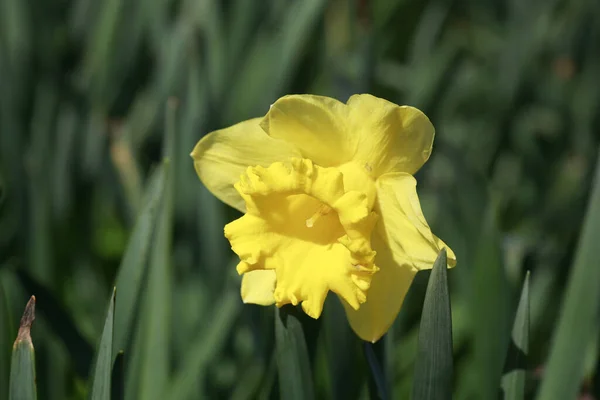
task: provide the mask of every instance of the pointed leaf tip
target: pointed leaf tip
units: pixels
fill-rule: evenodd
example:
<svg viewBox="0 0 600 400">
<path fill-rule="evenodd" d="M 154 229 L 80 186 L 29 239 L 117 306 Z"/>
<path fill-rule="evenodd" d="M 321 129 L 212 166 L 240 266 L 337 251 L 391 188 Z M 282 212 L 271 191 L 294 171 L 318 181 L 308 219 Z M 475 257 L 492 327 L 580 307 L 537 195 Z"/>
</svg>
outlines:
<svg viewBox="0 0 600 400">
<path fill-rule="evenodd" d="M 419 331 L 418 353 L 414 376 L 412 399 L 450 399 L 452 395 L 453 357 L 451 308 L 448 288 L 447 273 L 447 255 L 446 250 L 442 248 L 433 266 L 426 291 Z"/>
<path fill-rule="evenodd" d="M 23 341 L 31 343 L 30 329 L 35 319 L 35 309 L 36 299 L 33 294 L 26 305 L 24 313 L 21 319 L 18 333 L 15 345 L 19 342 Z"/>
</svg>

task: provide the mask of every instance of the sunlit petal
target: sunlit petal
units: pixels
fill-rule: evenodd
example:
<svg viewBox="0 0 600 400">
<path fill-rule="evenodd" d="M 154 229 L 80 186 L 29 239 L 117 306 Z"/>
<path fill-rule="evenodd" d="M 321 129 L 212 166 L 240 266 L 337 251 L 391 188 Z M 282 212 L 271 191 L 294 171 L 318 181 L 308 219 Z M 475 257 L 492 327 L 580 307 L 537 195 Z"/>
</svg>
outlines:
<svg viewBox="0 0 600 400">
<path fill-rule="evenodd" d="M 456 257 L 452 250 L 441 240 L 433 234 L 422 212 L 416 189 L 416 181 L 413 176 L 403 173 L 390 173 L 379 178 L 376 183 L 377 191 L 377 198 L 376 209 L 381 216 L 381 220 L 376 229 L 391 249 L 394 258 L 398 264 L 409 262 L 418 270 L 431 268 L 442 248 L 447 248 L 448 264 L 452 268 L 456 263 Z"/>
<path fill-rule="evenodd" d="M 428 159 L 431 152 L 434 136 L 434 128 L 429 119 L 418 109 L 408 106 L 400 106 L 385 100 L 366 94 L 352 96 L 348 101 L 348 124 L 349 134 L 356 142 L 356 151 L 353 157 L 355 162 L 369 163 L 373 176 L 377 177 L 389 172 L 405 172 L 413 175 Z"/>
<path fill-rule="evenodd" d="M 234 183 L 238 181 L 248 166 L 266 166 L 278 160 L 298 156 L 299 152 L 289 143 L 269 137 L 259 126 L 260 118 L 255 118 L 209 134 L 199 141 L 191 153 L 197 173 L 204 185 L 218 198 L 225 203 L 239 210 L 244 212 L 244 202 L 234 188 Z"/>
</svg>

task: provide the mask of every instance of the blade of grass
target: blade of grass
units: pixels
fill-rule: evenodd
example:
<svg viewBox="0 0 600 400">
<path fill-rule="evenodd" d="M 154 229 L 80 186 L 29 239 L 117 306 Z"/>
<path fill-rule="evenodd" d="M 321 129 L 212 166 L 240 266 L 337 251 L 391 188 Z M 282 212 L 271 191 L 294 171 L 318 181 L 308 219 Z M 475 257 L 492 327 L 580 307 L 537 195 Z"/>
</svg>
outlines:
<svg viewBox="0 0 600 400">
<path fill-rule="evenodd" d="M 83 379 L 87 379 L 88 373 L 93 360 L 93 348 L 82 335 L 65 308 L 50 291 L 36 280 L 25 270 L 19 269 L 16 274 L 21 284 L 26 291 L 30 293 L 35 293 L 39 302 L 38 306 L 38 310 L 44 318 L 44 322 L 48 322 L 45 326 L 50 328 L 62 342 L 67 350 L 74 365 L 76 374 Z"/>
<path fill-rule="evenodd" d="M 365 355 L 370 368 L 372 381 L 369 379 L 369 387 L 370 397 L 382 400 L 386 400 L 390 398 L 388 393 L 386 377 L 382 364 L 383 348 L 383 339 L 374 344 L 368 342 L 364 342 Z"/>
<path fill-rule="evenodd" d="M 302 325 L 298 317 L 298 310 L 290 305 L 280 308 L 276 308 L 275 323 L 276 352 L 279 380 L 280 394 L 281 398 L 290 399 L 312 399 L 315 397 L 307 347 L 304 336 Z"/>
<path fill-rule="evenodd" d="M 36 399 L 35 366 L 35 353 L 30 334 L 31 326 L 35 318 L 35 307 L 36 299 L 33 295 L 28 302 L 21 320 L 18 334 L 13 347 L 9 393 L 9 400 L 32 400 Z"/>
<path fill-rule="evenodd" d="M 600 238 L 600 152 L 599 152 L 594 181 L 582 230 L 568 284 L 564 297 L 564 302 L 557 328 L 554 334 L 553 343 L 545 370 L 543 381 L 537 398 L 547 400 L 558 399 L 571 399 L 576 397 L 583 376 L 586 351 L 590 342 L 595 334 L 600 313 L 600 268 L 598 268 L 598 238 Z"/>
<path fill-rule="evenodd" d="M 136 316 L 135 311 L 137 306 L 147 259 L 159 205 L 164 195 L 165 183 L 165 166 L 160 166 L 153 173 L 147 186 L 141 213 L 138 217 L 117 274 L 116 285 L 119 292 L 115 305 L 113 355 L 117 355 L 119 351 L 125 349 L 131 336 L 132 326 Z"/>
<path fill-rule="evenodd" d="M 124 352 L 120 351 L 117 355 L 112 369 L 111 378 L 111 400 L 120 400 L 124 399 Z"/>
<path fill-rule="evenodd" d="M 207 326 L 206 332 L 197 338 L 195 342 L 189 344 L 189 352 L 187 357 L 182 362 L 182 366 L 178 371 L 171 381 L 170 387 L 165 398 L 172 400 L 181 400 L 188 399 L 198 385 L 198 382 L 203 379 L 210 362 L 217 356 L 224 345 L 227 338 L 227 333 L 230 332 L 240 309 L 240 301 L 238 293 L 230 292 L 225 294 L 214 309 L 218 311 L 213 316 L 210 322 Z"/>
<path fill-rule="evenodd" d="M 99 345 L 94 368 L 93 379 L 89 398 L 92 400 L 106 400 L 110 399 L 111 393 L 111 377 L 113 337 L 114 315 L 116 288 L 113 291 L 109 304 L 102 334 Z"/>
<path fill-rule="evenodd" d="M 148 279 L 141 309 L 140 323 L 137 332 L 137 340 L 141 343 L 140 364 L 132 366 L 138 371 L 133 374 L 133 379 L 127 382 L 126 393 L 126 398 L 161 399 L 168 385 L 170 358 L 170 327 L 171 273 L 170 262 L 172 237 L 173 203 L 174 194 L 173 185 L 173 166 L 169 164 L 166 170 L 164 199 L 160 209 L 153 244 L 148 274 Z M 166 123 L 163 146 L 165 165 L 175 161 L 174 157 L 175 145 L 175 112 L 178 102 L 173 98 L 167 102 L 166 111 Z M 139 376 L 139 380 L 134 379 Z"/>
<path fill-rule="evenodd" d="M 415 368 L 412 393 L 412 399 L 452 399 L 453 362 L 452 329 L 451 307 L 448 287 L 447 270 L 447 252 L 443 248 L 435 262 L 429 279 L 424 302 L 419 331 L 418 351 Z"/>
<path fill-rule="evenodd" d="M 525 382 L 527 370 L 527 358 L 529 350 L 529 271 L 524 282 L 512 330 L 512 340 L 509 347 L 505 366 L 505 373 L 502 379 L 502 386 L 505 395 L 504 398 L 511 400 L 523 400 L 525 393 Z"/>
</svg>

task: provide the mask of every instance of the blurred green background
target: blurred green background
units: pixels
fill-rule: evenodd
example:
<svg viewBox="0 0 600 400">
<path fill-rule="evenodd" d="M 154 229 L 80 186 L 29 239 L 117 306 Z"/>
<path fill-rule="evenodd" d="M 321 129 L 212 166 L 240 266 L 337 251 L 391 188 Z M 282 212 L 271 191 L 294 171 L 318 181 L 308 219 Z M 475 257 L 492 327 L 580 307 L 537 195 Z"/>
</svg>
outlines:
<svg viewBox="0 0 600 400">
<path fill-rule="evenodd" d="M 115 339 L 125 350 L 125 397 L 135 399 L 278 398 L 278 382 L 274 356 L 273 309 L 241 304 L 234 259 L 221 229 L 238 214 L 213 198 L 197 179 L 189 153 L 203 134 L 250 117 L 262 116 L 279 96 L 291 93 L 323 94 L 345 101 L 351 94 L 365 92 L 424 110 L 437 128 L 432 158 L 417 175 L 423 211 L 435 233 L 455 250 L 459 265 L 449 272 L 452 300 L 456 399 L 487 399 L 496 394 L 521 285 L 527 270 L 531 271 L 528 397 L 535 391 L 544 372 L 590 195 L 600 140 L 600 3 L 594 0 L 424 0 L 0 0 L 0 400 L 7 396 L 10 353 L 24 305 L 32 293 L 38 298 L 38 313 L 33 329 L 39 399 L 83 399 L 113 284 L 118 275 L 117 306 L 134 316 L 125 326 L 116 321 Z M 331 295 L 320 321 L 304 321 L 317 398 L 367 398 L 369 370 L 359 342 L 349 329 L 341 307 Z M 420 273 L 392 330 L 379 345 L 391 398 L 407 398 L 411 389 L 419 320 L 429 272 Z M 585 377 L 580 393 L 600 400 L 599 332 L 597 328 L 585 351 Z M 121 261 L 126 248 L 132 251 Z"/>
</svg>

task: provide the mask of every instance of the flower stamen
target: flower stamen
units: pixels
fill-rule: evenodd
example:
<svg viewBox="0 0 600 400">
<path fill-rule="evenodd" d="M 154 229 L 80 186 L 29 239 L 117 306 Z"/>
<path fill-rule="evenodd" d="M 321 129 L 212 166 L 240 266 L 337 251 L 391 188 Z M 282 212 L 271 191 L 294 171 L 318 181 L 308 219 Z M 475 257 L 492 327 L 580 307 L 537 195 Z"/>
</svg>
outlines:
<svg viewBox="0 0 600 400">
<path fill-rule="evenodd" d="M 331 211 L 330 207 L 324 204 L 322 204 L 319 208 L 310 218 L 306 219 L 305 223 L 307 228 L 311 228 L 313 227 L 315 222 L 321 217 L 326 215 Z"/>
</svg>

